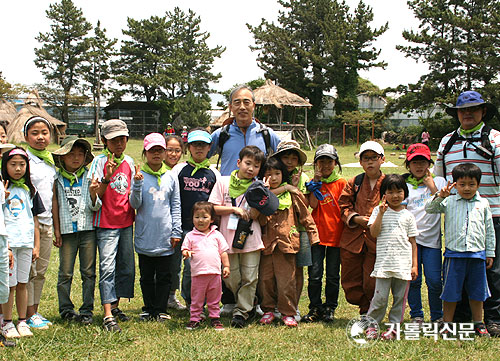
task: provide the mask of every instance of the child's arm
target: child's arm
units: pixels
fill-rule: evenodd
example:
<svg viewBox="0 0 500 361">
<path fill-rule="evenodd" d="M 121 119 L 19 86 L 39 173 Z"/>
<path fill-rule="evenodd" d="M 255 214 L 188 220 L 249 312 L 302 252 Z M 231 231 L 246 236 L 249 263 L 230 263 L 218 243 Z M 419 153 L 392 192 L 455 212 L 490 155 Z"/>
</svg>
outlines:
<svg viewBox="0 0 500 361">
<path fill-rule="evenodd" d="M 144 177 L 140 170 L 139 166 L 137 164 L 135 167 L 135 174 L 133 179 L 133 183 L 131 189 L 129 201 L 132 208 L 136 209 L 140 208 L 140 207 L 142 203 L 142 188 L 144 180 Z"/>
<path fill-rule="evenodd" d="M 249 218 L 253 220 L 257 220 L 259 217 L 261 213 L 256 209 L 254 208 L 250 208 L 249 215 L 251 217 Z"/>
<path fill-rule="evenodd" d="M 382 223 L 383 216 L 388 207 L 388 205 L 386 201 L 385 195 L 384 195 L 378 209 L 378 213 L 375 220 L 370 226 L 370 233 L 372 237 L 376 238 L 380 234 Z"/>
<path fill-rule="evenodd" d="M 247 221 L 250 219 L 250 213 L 244 209 L 239 207 L 227 206 L 215 205 L 214 203 L 214 209 L 217 215 L 221 215 L 222 216 L 227 215 L 234 214 Z"/>
<path fill-rule="evenodd" d="M 60 225 L 59 210 L 57 194 L 57 181 L 55 181 L 53 186 L 52 207 L 53 226 L 53 230 L 55 238 L 53 242 L 54 246 L 58 248 L 62 246 L 62 239 L 60 231 Z"/>
<path fill-rule="evenodd" d="M 486 257 L 486 269 L 490 269 L 493 265 L 495 255 L 496 251 L 496 244 L 495 231 L 491 211 L 488 203 L 485 209 L 484 215 L 485 214 L 484 218 L 486 241 L 485 239 Z"/>
<path fill-rule="evenodd" d="M 99 188 L 100 184 L 98 180 L 95 176 L 95 174 L 92 174 L 92 178 L 90 183 L 89 186 L 89 192 L 91 200 L 90 209 L 93 211 L 98 211 L 102 204 L 99 197 L 98 198 L 97 192 Z"/>
<path fill-rule="evenodd" d="M 117 163 L 114 160 L 114 154 L 113 154 L 108 158 L 105 168 L 106 166 L 106 175 L 102 178 L 104 178 L 104 182 L 101 181 L 97 190 L 97 195 L 102 199 L 103 196 L 107 188 L 113 174 L 118 167 Z"/>
<path fill-rule="evenodd" d="M 438 192 L 438 190 L 436 186 L 433 178 L 431 173 L 429 169 L 427 169 L 427 171 L 423 179 L 423 184 L 430 190 L 431 194 L 434 194 Z"/>
<path fill-rule="evenodd" d="M 299 223 L 306 228 L 306 231 L 308 235 L 309 239 L 311 245 L 319 243 L 319 236 L 318 232 L 317 227 L 309 211 L 307 206 L 304 201 L 304 197 L 302 194 L 298 196 L 292 196 L 294 206 L 294 210 L 298 216 Z"/>
<path fill-rule="evenodd" d="M 40 244 L 40 240 L 39 225 L 38 216 L 33 216 L 34 222 L 34 247 L 32 253 L 32 260 L 34 261 L 38 259 L 39 257 Z"/>
<path fill-rule="evenodd" d="M 229 277 L 230 273 L 230 265 L 229 258 L 227 252 L 223 252 L 221 255 L 221 259 L 223 267 L 223 278 L 225 278 Z"/>
<path fill-rule="evenodd" d="M 418 273 L 418 258 L 417 251 L 416 238 L 414 237 L 409 237 L 409 240 L 412 246 L 412 260 L 411 277 L 413 281 L 417 279 Z"/>
</svg>

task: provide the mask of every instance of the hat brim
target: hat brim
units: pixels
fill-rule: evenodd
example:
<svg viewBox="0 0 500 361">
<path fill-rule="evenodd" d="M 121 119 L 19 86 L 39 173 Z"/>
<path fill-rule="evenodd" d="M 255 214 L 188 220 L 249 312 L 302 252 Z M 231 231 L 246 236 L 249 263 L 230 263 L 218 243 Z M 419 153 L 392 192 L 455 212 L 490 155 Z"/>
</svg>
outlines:
<svg viewBox="0 0 500 361">
<path fill-rule="evenodd" d="M 213 143 L 212 142 L 208 137 L 199 135 L 195 135 L 190 138 L 189 137 L 188 144 L 195 142 L 203 142 L 209 144 Z"/>
<path fill-rule="evenodd" d="M 62 147 L 52 152 L 52 154 L 56 167 L 61 168 L 64 166 L 62 162 L 62 156 L 67 155 L 72 149 L 75 144 L 82 146 L 86 152 L 86 156 L 84 162 L 82 166 L 86 166 L 92 162 L 94 158 L 92 152 L 92 148 L 90 144 L 86 139 L 79 138 L 69 142 Z"/>
<path fill-rule="evenodd" d="M 289 148 L 282 149 L 272 154 L 272 157 L 280 157 L 280 155 L 282 155 L 286 152 L 291 151 L 295 151 L 298 153 L 299 157 L 299 165 L 303 166 L 306 162 L 307 160 L 307 156 L 304 151 L 303 152 L 300 148 L 294 147 L 287 147 Z"/>
<path fill-rule="evenodd" d="M 458 109 L 463 109 L 481 105 L 486 107 L 486 113 L 483 117 L 482 121 L 488 121 L 498 114 L 498 111 L 496 107 L 491 103 L 486 102 L 480 103 L 475 102 L 473 103 L 468 103 L 464 105 L 460 106 L 447 106 L 445 110 L 447 114 L 458 120 L 458 114 L 457 116 Z"/>
<path fill-rule="evenodd" d="M 129 137 L 129 133 L 128 130 L 118 130 L 120 131 L 115 131 L 108 134 L 102 136 L 107 140 L 109 140 L 120 136 L 124 136 Z"/>
<path fill-rule="evenodd" d="M 322 154 L 316 154 L 314 158 L 314 162 L 315 162 L 321 157 L 328 157 L 334 160 L 338 161 L 338 156 L 330 153 L 324 153 Z"/>
</svg>

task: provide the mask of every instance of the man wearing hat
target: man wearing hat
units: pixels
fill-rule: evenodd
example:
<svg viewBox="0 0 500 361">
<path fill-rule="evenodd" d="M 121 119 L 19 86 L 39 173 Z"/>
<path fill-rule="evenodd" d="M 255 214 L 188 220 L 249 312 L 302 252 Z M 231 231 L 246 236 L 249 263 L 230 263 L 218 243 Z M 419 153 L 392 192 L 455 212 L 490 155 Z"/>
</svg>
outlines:
<svg viewBox="0 0 500 361">
<path fill-rule="evenodd" d="M 488 285 L 492 296 L 484 302 L 484 321 L 491 336 L 500 337 L 500 172 L 500 132 L 489 127 L 487 122 L 499 113 L 493 104 L 484 101 L 481 95 L 475 91 L 465 91 L 459 95 L 455 106 L 446 107 L 446 112 L 460 122 L 460 127 L 455 131 L 444 136 L 439 145 L 434 171 L 436 175 L 445 177 L 449 181 L 453 182 L 451 174 L 453 168 L 457 165 L 463 163 L 474 163 L 482 170 L 482 176 L 479 191 L 482 196 L 488 199 L 493 217 L 496 239 L 496 255 L 492 269 L 487 270 Z M 458 321 L 470 320 L 470 311 L 467 302 L 458 303 L 454 318 Z M 462 300 L 467 300 L 466 295 L 462 295 Z"/>
</svg>

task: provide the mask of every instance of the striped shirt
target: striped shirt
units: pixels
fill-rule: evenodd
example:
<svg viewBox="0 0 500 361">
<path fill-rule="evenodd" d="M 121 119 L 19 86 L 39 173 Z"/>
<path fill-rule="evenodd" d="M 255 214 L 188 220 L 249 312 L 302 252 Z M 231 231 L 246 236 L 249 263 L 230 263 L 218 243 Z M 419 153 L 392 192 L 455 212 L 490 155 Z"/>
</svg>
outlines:
<svg viewBox="0 0 500 361">
<path fill-rule="evenodd" d="M 443 198 L 436 196 L 426 204 L 425 210 L 429 213 L 445 213 L 445 246 L 447 250 L 458 252 L 478 252 L 486 250 L 486 257 L 495 257 L 495 234 L 491 212 L 488 202 L 478 192 L 472 199 L 468 200 L 464 199 L 458 194 Z"/>
<path fill-rule="evenodd" d="M 481 181 L 479 191 L 482 197 L 487 199 L 489 203 L 493 217 L 500 217 L 500 187 L 495 184 L 494 174 L 492 171 L 491 161 L 477 154 L 474 147 L 468 143 L 461 140 L 457 140 L 445 156 L 446 170 L 446 175 L 444 175 L 442 160 L 444 155 L 442 153 L 453 132 L 443 137 L 441 141 L 438 149 L 436 162 L 434 168 L 434 173 L 445 178 L 449 181 L 452 181 L 452 171 L 455 166 L 462 163 L 474 163 L 481 169 L 482 173 Z M 489 134 L 490 141 L 494 151 L 495 167 L 494 171 L 496 175 L 497 182 L 500 184 L 500 132 L 494 129 Z M 473 144 L 480 145 L 481 128 L 469 135 L 464 136 L 467 138 L 472 137 L 479 140 L 473 142 Z"/>
</svg>

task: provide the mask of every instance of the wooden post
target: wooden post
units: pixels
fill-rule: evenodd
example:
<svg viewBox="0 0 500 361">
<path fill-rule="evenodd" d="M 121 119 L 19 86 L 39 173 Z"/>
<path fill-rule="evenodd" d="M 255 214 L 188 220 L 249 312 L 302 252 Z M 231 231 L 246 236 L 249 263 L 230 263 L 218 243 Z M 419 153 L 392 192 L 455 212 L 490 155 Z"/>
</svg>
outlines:
<svg viewBox="0 0 500 361">
<path fill-rule="evenodd" d="M 359 148 L 359 140 L 360 126 L 360 122 L 358 119 L 357 124 L 357 148 Z"/>
<path fill-rule="evenodd" d="M 371 140 L 374 140 L 374 119 L 372 119 L 371 123 L 372 121 L 372 135 Z"/>
<path fill-rule="evenodd" d="M 346 123 L 343 123 L 343 146 L 345 146 L 345 137 L 346 127 Z"/>
</svg>

